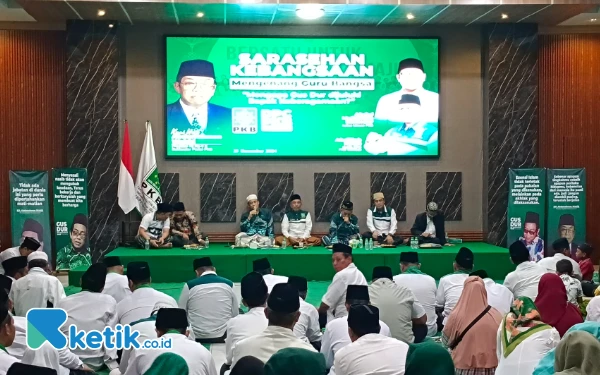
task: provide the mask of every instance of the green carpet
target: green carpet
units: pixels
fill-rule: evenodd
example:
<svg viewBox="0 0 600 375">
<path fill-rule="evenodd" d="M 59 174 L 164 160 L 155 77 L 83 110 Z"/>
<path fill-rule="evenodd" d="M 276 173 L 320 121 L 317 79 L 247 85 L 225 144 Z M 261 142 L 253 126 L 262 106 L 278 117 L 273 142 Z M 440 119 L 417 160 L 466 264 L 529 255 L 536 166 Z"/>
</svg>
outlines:
<svg viewBox="0 0 600 375">
<path fill-rule="evenodd" d="M 330 281 L 335 274 L 331 262 L 331 251 L 323 247 L 315 247 L 302 250 L 286 249 L 233 249 L 221 244 L 213 244 L 210 249 L 192 250 L 179 249 L 159 250 L 148 250 L 128 248 L 118 248 L 107 255 L 119 256 L 124 264 L 133 261 L 147 261 L 151 267 L 152 278 L 155 283 L 163 283 L 184 282 L 195 277 L 192 265 L 194 259 L 209 256 L 220 275 L 238 283 L 244 275 L 252 271 L 252 261 L 264 257 L 268 258 L 276 274 L 288 276 L 293 275 L 303 276 L 312 281 Z M 475 269 L 485 269 L 492 278 L 501 280 L 515 268 L 509 258 L 507 249 L 483 243 L 467 243 L 463 244 L 475 253 Z M 399 252 L 410 250 L 407 246 L 389 249 L 377 249 L 370 251 L 359 249 L 354 251 L 354 262 L 369 280 L 374 267 L 384 265 L 391 267 L 394 273 L 399 273 Z M 452 263 L 459 246 L 436 249 L 419 249 L 420 259 L 423 271 L 437 279 L 452 272 Z M 81 267 L 69 271 L 69 285 L 79 286 L 81 276 L 86 269 Z"/>
</svg>

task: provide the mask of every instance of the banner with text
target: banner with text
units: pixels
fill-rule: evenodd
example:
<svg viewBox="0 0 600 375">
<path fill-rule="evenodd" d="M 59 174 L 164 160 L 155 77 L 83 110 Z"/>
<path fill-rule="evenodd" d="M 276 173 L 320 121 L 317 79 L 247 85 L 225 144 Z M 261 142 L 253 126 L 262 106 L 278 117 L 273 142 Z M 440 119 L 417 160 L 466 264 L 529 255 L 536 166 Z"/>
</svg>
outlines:
<svg viewBox="0 0 600 375">
<path fill-rule="evenodd" d="M 39 250 L 45 251 L 48 256 L 50 262 L 52 265 L 52 249 L 49 205 L 48 188 L 48 174 L 44 171 L 9 171 L 9 180 L 11 204 L 11 224 L 12 242 L 13 246 L 19 246 L 25 237 L 30 237 L 34 238 L 40 242 L 42 246 Z"/>
<path fill-rule="evenodd" d="M 548 200 L 547 223 L 547 246 L 550 250 L 553 241 L 562 237 L 567 238 L 570 244 L 571 255 L 574 256 L 577 249 L 577 244 L 585 242 L 586 236 L 586 182 L 585 169 L 548 169 Z"/>
<path fill-rule="evenodd" d="M 56 270 L 67 270 L 82 266 L 91 266 L 91 256 L 89 246 L 88 203 L 87 170 L 82 168 L 64 168 L 60 169 L 53 169 L 53 196 L 55 240 L 56 258 Z"/>
<path fill-rule="evenodd" d="M 509 245 L 518 240 L 522 241 L 529 250 L 531 260 L 538 261 L 544 257 L 544 239 L 546 196 L 546 169 L 510 169 L 509 176 L 508 223 L 508 243 Z"/>
</svg>

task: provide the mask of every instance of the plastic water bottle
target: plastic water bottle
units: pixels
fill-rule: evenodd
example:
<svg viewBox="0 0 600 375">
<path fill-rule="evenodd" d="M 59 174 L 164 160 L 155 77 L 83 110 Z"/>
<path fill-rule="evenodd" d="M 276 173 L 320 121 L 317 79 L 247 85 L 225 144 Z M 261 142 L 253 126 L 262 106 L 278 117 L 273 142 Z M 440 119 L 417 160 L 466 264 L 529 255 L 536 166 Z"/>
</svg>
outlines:
<svg viewBox="0 0 600 375">
<path fill-rule="evenodd" d="M 205 248 L 209 248 L 210 243 L 208 235 L 205 240 Z"/>
<path fill-rule="evenodd" d="M 282 241 L 282 243 L 281 247 L 284 249 L 288 248 L 287 247 L 287 239 L 284 237 Z"/>
<path fill-rule="evenodd" d="M 150 246 L 150 244 L 149 239 L 146 239 L 145 242 L 144 246 L 145 250 L 149 250 Z"/>
<path fill-rule="evenodd" d="M 368 238 L 368 242 L 366 250 L 372 250 L 373 248 L 373 244 L 372 240 L 373 241 L 371 237 L 369 240 Z"/>
<path fill-rule="evenodd" d="M 411 237 L 411 249 L 417 249 L 418 247 L 418 241 L 417 237 L 413 237 L 415 236 Z"/>
</svg>

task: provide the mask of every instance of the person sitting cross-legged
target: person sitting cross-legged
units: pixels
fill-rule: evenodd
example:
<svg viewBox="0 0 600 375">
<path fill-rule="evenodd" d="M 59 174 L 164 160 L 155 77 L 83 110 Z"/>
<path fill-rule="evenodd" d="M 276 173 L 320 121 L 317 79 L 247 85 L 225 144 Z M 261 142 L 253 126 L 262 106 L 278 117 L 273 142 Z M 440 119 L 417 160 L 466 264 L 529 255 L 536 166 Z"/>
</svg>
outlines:
<svg viewBox="0 0 600 375">
<path fill-rule="evenodd" d="M 311 216 L 309 212 L 302 210 L 302 201 L 300 195 L 294 193 L 290 198 L 290 209 L 284 214 L 281 225 L 282 235 L 276 238 L 276 244 L 280 246 L 283 244 L 283 239 L 285 238 L 288 245 L 295 246 L 317 246 L 321 244 L 321 240 L 319 238 L 311 236 L 312 224 Z"/>
<path fill-rule="evenodd" d="M 173 210 L 172 206 L 166 203 L 158 203 L 156 211 L 144 215 L 141 221 L 135 241 L 140 248 L 145 248 L 147 242 L 150 248 L 172 248 L 170 232 L 170 217 L 172 214 Z"/>
<path fill-rule="evenodd" d="M 380 192 L 373 194 L 374 206 L 367 211 L 367 227 L 369 228 L 369 232 L 363 233 L 363 238 L 371 238 L 377 243 L 390 245 L 398 245 L 402 244 L 404 240 L 401 236 L 396 234 L 397 228 L 397 222 L 396 213 L 394 209 L 385 205 L 385 199 L 383 193 Z"/>
</svg>

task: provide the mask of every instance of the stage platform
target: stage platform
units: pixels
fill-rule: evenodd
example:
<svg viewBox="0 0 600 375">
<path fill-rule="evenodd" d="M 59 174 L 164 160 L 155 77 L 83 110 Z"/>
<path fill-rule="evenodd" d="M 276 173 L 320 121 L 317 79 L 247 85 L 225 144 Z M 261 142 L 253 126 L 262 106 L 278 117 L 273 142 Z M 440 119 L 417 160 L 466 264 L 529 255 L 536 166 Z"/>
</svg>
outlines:
<svg viewBox="0 0 600 375">
<path fill-rule="evenodd" d="M 195 277 L 192 264 L 194 259 L 206 256 L 211 257 L 219 275 L 238 283 L 243 276 L 252 271 L 252 261 L 266 256 L 278 275 L 298 275 L 306 277 L 310 281 L 331 281 L 335 273 L 331 263 L 331 251 L 323 247 L 315 247 L 302 250 L 286 249 L 233 249 L 221 244 L 213 244 L 209 249 L 193 250 L 178 249 L 148 250 L 129 248 L 118 248 L 107 255 L 112 256 L 119 256 L 124 264 L 133 261 L 147 261 L 150 265 L 153 283 L 174 283 L 187 281 Z M 510 260 L 507 249 L 479 242 L 472 242 L 461 245 L 436 249 L 419 249 L 420 259 L 423 271 L 437 279 L 452 272 L 452 263 L 460 246 L 466 246 L 475 253 L 475 269 L 485 269 L 494 280 L 503 280 L 508 273 L 515 269 Z M 360 249 L 354 250 L 354 262 L 370 281 L 372 270 L 376 266 L 385 265 L 391 267 L 395 274 L 399 273 L 399 252 L 411 250 L 407 247 L 388 249 L 377 249 L 370 251 Z M 86 268 L 75 268 L 69 272 L 69 286 L 79 286 L 81 276 Z"/>
</svg>

